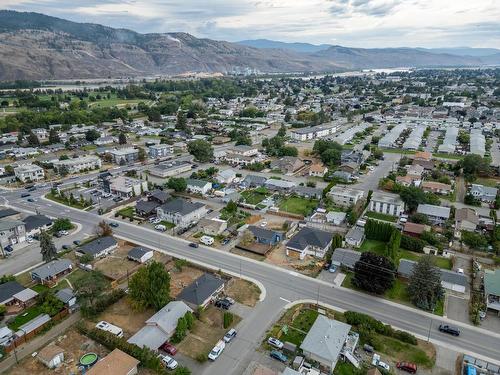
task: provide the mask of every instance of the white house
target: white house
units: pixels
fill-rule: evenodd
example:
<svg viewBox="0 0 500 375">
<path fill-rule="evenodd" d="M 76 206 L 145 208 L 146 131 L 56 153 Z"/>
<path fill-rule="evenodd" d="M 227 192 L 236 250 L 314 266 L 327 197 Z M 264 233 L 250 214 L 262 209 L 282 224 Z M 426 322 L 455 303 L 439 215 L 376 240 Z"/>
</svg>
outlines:
<svg viewBox="0 0 500 375">
<path fill-rule="evenodd" d="M 101 160 L 98 156 L 90 155 L 88 156 L 82 156 L 77 158 L 73 158 L 64 160 L 60 160 L 53 162 L 54 169 L 60 173 L 62 168 L 66 168 L 68 173 L 79 173 L 85 170 L 91 170 L 100 168 L 102 164 Z"/>
<path fill-rule="evenodd" d="M 205 195 L 212 189 L 212 184 L 211 182 L 197 179 L 189 179 L 185 182 L 187 182 L 187 191 L 191 193 Z"/>
<path fill-rule="evenodd" d="M 235 173 L 232 169 L 228 169 L 219 172 L 216 177 L 216 179 L 219 183 L 228 184 L 232 183 L 233 181 L 236 177 L 236 171 Z"/>
<path fill-rule="evenodd" d="M 370 202 L 369 209 L 371 211 L 394 216 L 399 216 L 403 213 L 404 209 L 404 203 L 397 194 L 393 194 L 387 193 L 373 192 Z"/>
<path fill-rule="evenodd" d="M 43 180 L 45 176 L 43 168 L 37 165 L 33 164 L 24 164 L 14 168 L 14 174 L 20 181 L 24 183 L 29 182 L 33 182 Z"/>
<path fill-rule="evenodd" d="M 127 257 L 129 259 L 137 262 L 142 264 L 153 258 L 154 254 L 153 250 L 149 249 L 145 249 L 141 247 L 134 247 L 128 252 Z"/>
<path fill-rule="evenodd" d="M 198 202 L 192 202 L 179 198 L 167 202 L 156 209 L 158 218 L 170 222 L 182 228 L 184 228 L 196 223 L 207 214 L 207 209 L 205 204 Z"/>
<path fill-rule="evenodd" d="M 352 205 L 356 205 L 358 201 L 362 199 L 364 195 L 364 191 L 346 187 L 338 186 L 334 186 L 328 194 L 336 205 L 347 207 Z"/>
</svg>

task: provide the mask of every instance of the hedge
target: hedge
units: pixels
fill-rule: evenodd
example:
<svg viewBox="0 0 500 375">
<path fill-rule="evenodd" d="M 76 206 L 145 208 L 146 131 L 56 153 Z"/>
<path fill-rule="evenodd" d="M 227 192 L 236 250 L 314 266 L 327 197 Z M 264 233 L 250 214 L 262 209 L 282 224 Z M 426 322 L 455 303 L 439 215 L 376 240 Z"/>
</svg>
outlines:
<svg viewBox="0 0 500 375">
<path fill-rule="evenodd" d="M 126 294 L 124 290 L 120 288 L 116 288 L 111 292 L 103 295 L 98 298 L 93 306 L 82 306 L 81 311 L 84 316 L 89 317 L 94 317 L 105 310 L 111 305 L 115 303 L 125 296 Z"/>
<path fill-rule="evenodd" d="M 224 312 L 223 319 L 223 324 L 224 328 L 228 328 L 233 322 L 234 317 L 232 313 L 228 312 Z"/>
<path fill-rule="evenodd" d="M 402 235 L 400 245 L 401 248 L 411 251 L 416 252 L 423 253 L 423 249 L 425 245 L 425 242 L 417 238 L 412 237 L 407 235 Z"/>
</svg>

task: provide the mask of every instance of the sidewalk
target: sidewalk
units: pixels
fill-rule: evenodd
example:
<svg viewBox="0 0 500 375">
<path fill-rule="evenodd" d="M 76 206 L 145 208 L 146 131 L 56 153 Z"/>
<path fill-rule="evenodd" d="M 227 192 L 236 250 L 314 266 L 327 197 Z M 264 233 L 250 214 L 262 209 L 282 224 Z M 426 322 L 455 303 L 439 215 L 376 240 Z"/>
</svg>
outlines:
<svg viewBox="0 0 500 375">
<path fill-rule="evenodd" d="M 16 351 L 18 361 L 38 350 L 56 338 L 64 332 L 71 326 L 81 319 L 80 312 L 76 312 L 63 321 L 59 324 L 53 327 L 46 333 L 33 339 L 17 348 Z M 11 352 L 9 356 L 4 361 L 0 363 L 0 373 L 3 373 L 16 364 L 14 352 Z"/>
</svg>

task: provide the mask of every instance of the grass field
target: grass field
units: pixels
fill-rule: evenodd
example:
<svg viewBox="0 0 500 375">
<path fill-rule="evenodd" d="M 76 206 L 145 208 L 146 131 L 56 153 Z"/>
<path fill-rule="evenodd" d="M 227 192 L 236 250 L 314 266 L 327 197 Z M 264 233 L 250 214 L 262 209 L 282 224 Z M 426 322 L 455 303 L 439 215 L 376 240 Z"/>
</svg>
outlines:
<svg viewBox="0 0 500 375">
<path fill-rule="evenodd" d="M 9 328 L 13 330 L 14 331 L 18 331 L 19 327 L 35 318 L 43 313 L 42 312 L 40 308 L 40 307 L 35 305 L 26 309 L 26 310 L 17 316 L 15 318 L 12 323 L 9 324 Z"/>
<path fill-rule="evenodd" d="M 390 222 L 395 222 L 397 221 L 397 217 L 391 215 L 375 212 L 371 211 L 367 211 L 366 214 L 369 218 Z"/>
<path fill-rule="evenodd" d="M 360 252 L 365 252 L 369 251 L 375 253 L 379 255 L 385 255 L 386 243 L 379 241 L 365 239 L 360 248 Z"/>
<path fill-rule="evenodd" d="M 281 335 L 280 340 L 286 342 L 290 342 L 299 346 L 314 323 L 318 315 L 318 311 L 307 309 L 305 309 L 300 311 L 300 312 L 295 318 L 287 327 L 287 332 Z"/>
<path fill-rule="evenodd" d="M 318 205 L 318 200 L 314 199 L 309 199 L 298 197 L 290 197 L 281 199 L 278 205 L 280 211 L 283 211 L 295 214 L 306 216 L 310 215 L 314 209 L 316 209 Z"/>
<path fill-rule="evenodd" d="M 500 180 L 493 178 L 487 178 L 479 177 L 473 182 L 476 184 L 480 184 L 485 186 L 492 187 L 496 188 L 500 182 Z"/>
<path fill-rule="evenodd" d="M 252 190 L 243 191 L 241 194 L 247 204 L 256 205 L 263 201 L 267 196 L 268 195 L 256 189 Z"/>
</svg>

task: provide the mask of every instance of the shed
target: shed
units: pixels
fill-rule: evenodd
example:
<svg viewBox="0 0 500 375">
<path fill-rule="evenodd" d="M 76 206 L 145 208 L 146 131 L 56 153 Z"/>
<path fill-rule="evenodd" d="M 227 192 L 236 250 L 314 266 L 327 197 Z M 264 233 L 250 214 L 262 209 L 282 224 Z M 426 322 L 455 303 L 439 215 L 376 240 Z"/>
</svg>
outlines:
<svg viewBox="0 0 500 375">
<path fill-rule="evenodd" d="M 140 247 L 134 247 L 128 252 L 127 257 L 129 259 L 135 261 L 139 263 L 144 263 L 151 259 L 152 258 L 154 254 L 153 250 Z"/>
<path fill-rule="evenodd" d="M 55 368 L 62 364 L 64 360 L 64 350 L 55 344 L 49 344 L 40 351 L 37 356 L 37 359 L 46 366 L 51 369 Z"/>
<path fill-rule="evenodd" d="M 341 248 L 336 248 L 332 255 L 332 263 L 338 266 L 342 266 L 346 267 L 350 269 L 354 269 L 355 264 L 358 262 L 361 256 L 361 252 L 353 250 Z"/>
</svg>

